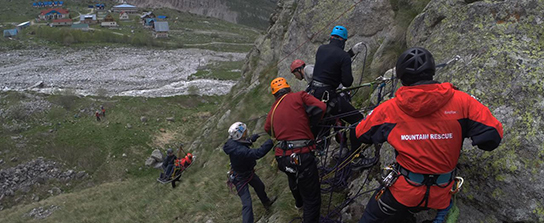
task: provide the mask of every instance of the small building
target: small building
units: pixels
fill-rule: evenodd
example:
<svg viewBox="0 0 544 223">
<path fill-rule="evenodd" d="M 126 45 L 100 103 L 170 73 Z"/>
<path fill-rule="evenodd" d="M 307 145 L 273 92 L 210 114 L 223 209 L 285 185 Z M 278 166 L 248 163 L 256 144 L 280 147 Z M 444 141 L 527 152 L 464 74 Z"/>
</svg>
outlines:
<svg viewBox="0 0 544 223">
<path fill-rule="evenodd" d="M 105 22 L 101 22 L 101 26 L 104 27 L 116 27 L 118 26 L 116 22 L 117 21 L 103 21 Z"/>
<path fill-rule="evenodd" d="M 21 30 L 30 26 L 31 24 L 31 22 L 30 21 L 26 21 L 26 22 L 21 23 L 16 26 L 16 29 L 20 31 Z"/>
<path fill-rule="evenodd" d="M 17 35 L 18 31 L 17 29 L 7 29 L 9 30 L 4 30 L 3 32 L 3 36 L 6 37 L 13 37 Z"/>
<path fill-rule="evenodd" d="M 115 20 L 111 14 L 107 14 L 104 18 L 105 23 L 106 22 L 110 22 L 115 21 Z"/>
<path fill-rule="evenodd" d="M 164 21 L 158 21 L 154 23 L 154 34 L 155 38 L 166 38 L 168 37 L 169 27 L 168 22 Z"/>
<path fill-rule="evenodd" d="M 97 18 L 95 14 L 89 14 L 85 15 L 80 15 L 80 23 L 89 24 L 97 24 L 98 22 Z"/>
<path fill-rule="evenodd" d="M 95 7 L 95 9 L 100 10 L 105 10 L 105 4 L 96 4 Z"/>
<path fill-rule="evenodd" d="M 73 29 L 85 31 L 88 31 L 89 29 L 89 24 L 83 23 L 79 23 L 77 24 L 72 24 L 70 28 Z"/>
<path fill-rule="evenodd" d="M 122 4 L 120 5 L 114 6 L 112 9 L 113 12 L 115 12 L 119 13 L 125 11 L 123 12 L 130 13 L 137 13 L 139 9 L 135 6 L 127 4 Z"/>
<path fill-rule="evenodd" d="M 155 18 L 146 18 L 144 21 L 144 27 L 147 28 L 153 28 L 154 26 L 154 22 L 155 24 L 156 20 Z"/>
<path fill-rule="evenodd" d="M 123 11 L 123 12 L 120 13 L 119 18 L 121 20 L 129 20 L 130 18 L 128 14 L 129 13 L 127 13 Z"/>
<path fill-rule="evenodd" d="M 49 26 L 53 27 L 62 26 L 70 26 L 74 23 L 73 22 L 72 20 L 68 18 L 69 19 L 61 19 L 53 20 L 50 24 L 49 22 Z"/>
<path fill-rule="evenodd" d="M 66 10 L 61 8 L 54 8 L 52 9 L 42 10 L 39 16 L 38 15 L 39 19 L 44 20 L 53 20 L 69 18 L 69 11 Z"/>
</svg>

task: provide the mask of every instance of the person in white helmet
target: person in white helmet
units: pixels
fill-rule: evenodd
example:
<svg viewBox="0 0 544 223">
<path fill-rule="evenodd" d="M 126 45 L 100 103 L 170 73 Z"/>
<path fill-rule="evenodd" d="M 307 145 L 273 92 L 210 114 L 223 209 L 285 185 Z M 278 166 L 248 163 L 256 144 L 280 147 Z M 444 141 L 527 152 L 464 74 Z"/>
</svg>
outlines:
<svg viewBox="0 0 544 223">
<path fill-rule="evenodd" d="M 255 172 L 254 168 L 256 164 L 256 160 L 262 158 L 270 151 L 273 146 L 273 141 L 269 138 L 260 148 L 252 149 L 249 147 L 260 137 L 257 133 L 248 138 L 247 126 L 241 122 L 236 122 L 231 125 L 228 131 L 229 135 L 229 140 L 223 145 L 223 151 L 229 156 L 231 164 L 231 168 L 234 175 L 234 183 L 243 205 L 242 209 L 243 223 L 254 223 L 254 218 L 252 206 L 252 201 L 248 186 L 252 186 L 263 205 L 268 210 L 276 198 L 270 199 L 266 193 L 264 184 Z"/>
</svg>

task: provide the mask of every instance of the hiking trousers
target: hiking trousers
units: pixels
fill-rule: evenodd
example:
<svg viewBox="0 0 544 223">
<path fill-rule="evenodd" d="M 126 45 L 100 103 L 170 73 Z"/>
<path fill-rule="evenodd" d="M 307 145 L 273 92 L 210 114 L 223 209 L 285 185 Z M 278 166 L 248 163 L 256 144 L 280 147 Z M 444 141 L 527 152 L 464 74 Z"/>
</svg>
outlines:
<svg viewBox="0 0 544 223">
<path fill-rule="evenodd" d="M 290 157 L 288 156 L 276 157 L 278 164 L 278 168 L 287 175 L 290 190 L 295 200 L 295 205 L 298 207 L 303 207 L 303 223 L 318 223 L 320 218 L 321 198 L 321 191 L 316 159 L 313 153 L 306 153 L 304 154 L 300 154 L 301 166 L 290 165 Z M 286 167 L 288 167 L 297 170 L 298 174 L 286 171 Z"/>
<path fill-rule="evenodd" d="M 265 191 L 265 185 L 258 176 L 258 175 L 253 172 L 250 172 L 245 174 L 236 174 L 235 183 L 237 191 L 242 203 L 242 209 L 243 223 L 254 223 L 254 216 L 252 206 L 252 202 L 251 195 L 249 190 L 249 186 L 252 186 L 257 195 L 262 203 L 265 204 L 269 203 L 270 201 Z"/>
</svg>

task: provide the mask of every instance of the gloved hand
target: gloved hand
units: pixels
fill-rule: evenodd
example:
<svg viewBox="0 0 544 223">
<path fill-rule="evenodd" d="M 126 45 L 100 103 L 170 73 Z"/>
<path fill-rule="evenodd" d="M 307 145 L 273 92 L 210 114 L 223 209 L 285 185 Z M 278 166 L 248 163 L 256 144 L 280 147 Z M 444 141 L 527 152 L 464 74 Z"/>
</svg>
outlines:
<svg viewBox="0 0 544 223">
<path fill-rule="evenodd" d="M 354 53 L 356 54 L 362 52 L 365 46 L 364 47 L 363 42 L 358 42 L 360 43 L 357 43 L 351 48 L 353 52 Z"/>
<path fill-rule="evenodd" d="M 257 139 L 261 136 L 258 134 L 254 134 L 250 137 L 250 141 L 253 142 L 257 141 Z"/>
</svg>

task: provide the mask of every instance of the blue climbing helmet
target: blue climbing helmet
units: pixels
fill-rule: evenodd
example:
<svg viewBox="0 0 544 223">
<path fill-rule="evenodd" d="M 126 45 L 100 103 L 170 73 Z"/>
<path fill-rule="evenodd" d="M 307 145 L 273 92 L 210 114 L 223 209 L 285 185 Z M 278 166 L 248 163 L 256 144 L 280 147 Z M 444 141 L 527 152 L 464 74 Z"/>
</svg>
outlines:
<svg viewBox="0 0 544 223">
<path fill-rule="evenodd" d="M 348 39 L 348 33 L 346 28 L 342 26 L 335 26 L 332 31 L 330 35 L 333 36 L 338 36 L 346 40 Z"/>
</svg>

